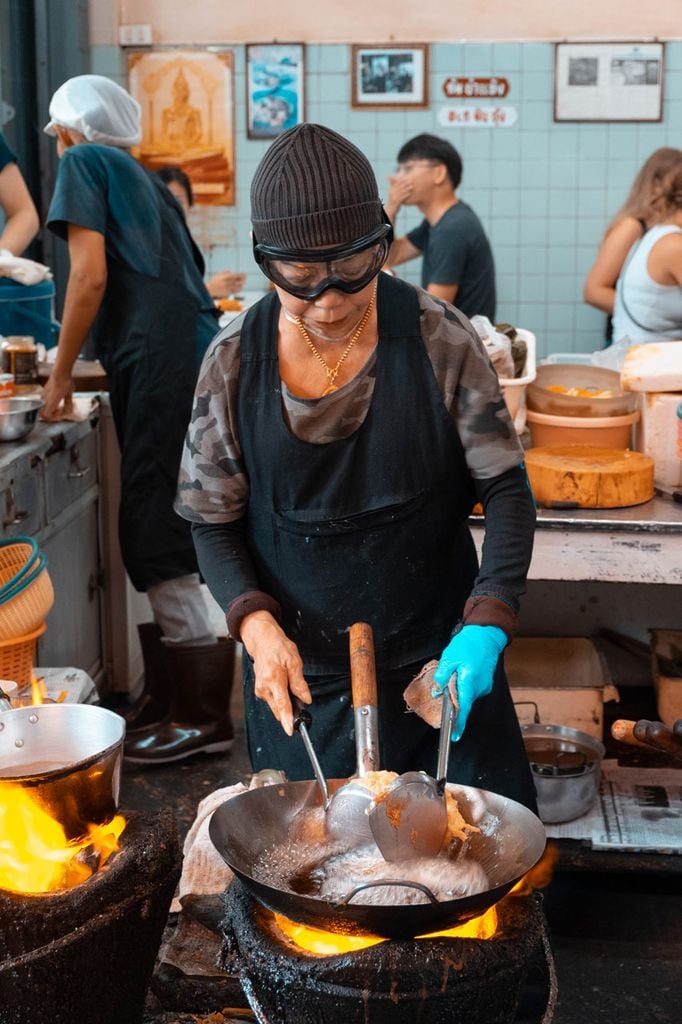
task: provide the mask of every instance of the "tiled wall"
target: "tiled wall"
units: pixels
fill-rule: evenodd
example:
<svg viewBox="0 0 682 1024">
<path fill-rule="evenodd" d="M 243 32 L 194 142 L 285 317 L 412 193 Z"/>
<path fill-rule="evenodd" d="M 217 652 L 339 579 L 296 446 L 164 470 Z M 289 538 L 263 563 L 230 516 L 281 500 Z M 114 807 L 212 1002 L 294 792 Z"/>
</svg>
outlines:
<svg viewBox="0 0 682 1024">
<path fill-rule="evenodd" d="M 491 238 L 497 266 L 498 318 L 532 330 L 537 335 L 539 356 L 555 352 L 588 352 L 601 347 L 605 316 L 582 303 L 582 286 L 607 222 L 623 201 L 638 168 L 652 151 L 662 145 L 682 146 L 682 41 L 666 44 L 663 122 L 644 124 L 557 124 L 553 122 L 553 45 L 549 43 L 436 44 L 430 46 L 430 109 L 417 111 L 361 111 L 350 109 L 350 47 L 343 45 L 309 45 L 306 49 L 307 120 L 324 123 L 352 139 L 372 161 L 383 193 L 401 143 L 425 130 L 448 138 L 463 156 L 464 174 L 459 193 L 479 214 Z M 249 182 L 267 144 L 246 139 L 244 83 L 244 47 L 235 46 L 237 207 L 195 209 L 192 214 L 192 228 L 207 257 L 209 271 L 228 268 L 247 272 L 249 290 L 259 289 L 262 280 L 252 261 L 249 239 Z M 448 102 L 441 89 L 446 76 L 464 74 L 506 76 L 511 88 L 503 103 L 517 109 L 517 124 L 506 128 L 442 128 L 436 114 Z M 123 53 L 114 47 L 93 47 L 91 71 L 115 77 L 125 86 Z M 400 234 L 417 223 L 420 214 L 412 208 L 402 210 L 397 225 Z M 400 269 L 407 279 L 418 281 L 419 267 L 417 262 Z"/>
</svg>

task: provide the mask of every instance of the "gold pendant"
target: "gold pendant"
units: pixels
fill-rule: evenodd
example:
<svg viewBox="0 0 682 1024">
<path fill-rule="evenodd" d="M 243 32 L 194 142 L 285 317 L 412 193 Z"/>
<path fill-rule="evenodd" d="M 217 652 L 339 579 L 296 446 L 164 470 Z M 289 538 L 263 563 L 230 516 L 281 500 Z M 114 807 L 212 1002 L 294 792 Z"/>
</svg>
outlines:
<svg viewBox="0 0 682 1024">
<path fill-rule="evenodd" d="M 322 393 L 322 397 L 330 394 L 338 390 L 338 386 L 334 383 L 330 383 L 325 389 Z"/>
</svg>

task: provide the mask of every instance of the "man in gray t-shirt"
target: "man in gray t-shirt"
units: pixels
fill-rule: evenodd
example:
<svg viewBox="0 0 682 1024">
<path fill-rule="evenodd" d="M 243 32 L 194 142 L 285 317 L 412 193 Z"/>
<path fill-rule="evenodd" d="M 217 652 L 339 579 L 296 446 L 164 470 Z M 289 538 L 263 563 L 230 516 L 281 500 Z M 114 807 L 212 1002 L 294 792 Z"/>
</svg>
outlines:
<svg viewBox="0 0 682 1024">
<path fill-rule="evenodd" d="M 424 215 L 424 219 L 418 227 L 393 242 L 387 266 L 395 266 L 418 256 L 423 256 L 422 285 L 429 293 L 456 305 L 466 316 L 485 315 L 494 323 L 496 302 L 494 264 L 490 244 L 480 221 L 474 211 L 455 194 L 461 180 L 462 162 L 456 150 L 446 141 L 428 134 L 422 134 L 408 141 L 399 151 L 397 173 L 389 179 L 389 196 L 386 208 L 389 218 L 394 222 L 401 205 L 416 205 Z"/>
</svg>

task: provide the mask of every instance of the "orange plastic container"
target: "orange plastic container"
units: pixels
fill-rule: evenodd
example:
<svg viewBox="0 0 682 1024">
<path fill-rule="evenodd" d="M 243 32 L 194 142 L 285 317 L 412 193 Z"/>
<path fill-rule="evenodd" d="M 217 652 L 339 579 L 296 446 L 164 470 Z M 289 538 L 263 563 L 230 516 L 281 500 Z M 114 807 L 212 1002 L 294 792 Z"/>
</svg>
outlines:
<svg viewBox="0 0 682 1024">
<path fill-rule="evenodd" d="M 631 447 L 632 431 L 633 426 L 640 418 L 639 411 L 619 416 L 593 417 L 561 416 L 537 412 L 527 409 L 527 418 L 533 447 L 542 447 L 556 445 L 581 445 L 617 449 L 626 449 Z"/>
<path fill-rule="evenodd" d="M 36 644 L 38 639 L 46 630 L 46 624 L 42 623 L 39 628 L 28 634 L 6 641 L 0 642 L 0 678 L 15 681 L 20 688 L 29 684 L 31 680 L 31 674 L 35 659 Z"/>
</svg>

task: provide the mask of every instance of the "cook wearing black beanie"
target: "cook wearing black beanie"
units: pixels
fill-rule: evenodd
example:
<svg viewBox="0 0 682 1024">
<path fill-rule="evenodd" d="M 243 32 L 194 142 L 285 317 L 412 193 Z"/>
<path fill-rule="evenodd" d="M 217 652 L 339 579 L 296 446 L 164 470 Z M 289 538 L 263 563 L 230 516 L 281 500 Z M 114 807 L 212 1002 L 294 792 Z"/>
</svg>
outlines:
<svg viewBox="0 0 682 1024">
<path fill-rule="evenodd" d="M 350 694 L 348 640 L 351 624 L 364 621 L 373 628 L 377 671 L 381 768 L 436 772 L 437 732 L 417 715 L 407 715 L 402 691 L 427 661 L 434 661 L 436 689 L 455 681 L 459 712 L 454 728 L 449 777 L 536 806 L 533 785 L 503 669 L 502 651 L 513 635 L 531 553 L 535 513 L 523 466 L 523 454 L 491 364 L 468 320 L 452 306 L 382 271 L 393 238 L 370 162 L 352 142 L 325 126 L 305 123 L 282 133 L 267 150 L 253 177 L 251 197 L 254 257 L 274 288 L 217 337 L 202 366 L 175 507 L 190 522 L 202 573 L 226 614 L 229 633 L 244 644 L 243 675 L 247 740 L 253 769 L 282 768 L 292 780 L 313 777 L 303 746 L 293 735 L 292 693 L 312 707 L 314 743 L 326 777 L 343 779 L 355 771 L 354 718 Z M 480 569 L 467 520 L 476 501 L 486 508 L 486 544 Z"/>
</svg>

